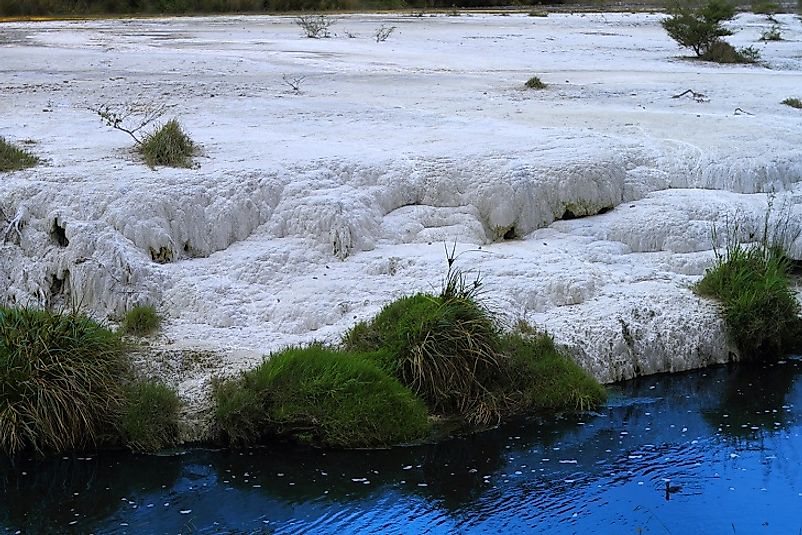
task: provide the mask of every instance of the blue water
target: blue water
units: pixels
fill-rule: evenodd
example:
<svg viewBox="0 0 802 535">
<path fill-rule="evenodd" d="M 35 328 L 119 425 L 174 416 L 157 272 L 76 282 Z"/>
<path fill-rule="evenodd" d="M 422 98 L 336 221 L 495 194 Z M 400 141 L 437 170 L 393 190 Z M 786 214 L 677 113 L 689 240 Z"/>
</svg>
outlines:
<svg viewBox="0 0 802 535">
<path fill-rule="evenodd" d="M 45 533 L 421 533 L 737 534 L 796 534 L 802 532 L 802 407 L 801 362 L 793 360 L 760 368 L 743 365 L 641 379 L 612 387 L 609 405 L 597 414 L 562 419 L 517 421 L 488 432 L 435 445 L 374 451 L 322 451 L 281 446 L 242 451 L 185 450 L 161 457 L 116 453 L 88 454 L 0 465 L 0 532 Z"/>
</svg>

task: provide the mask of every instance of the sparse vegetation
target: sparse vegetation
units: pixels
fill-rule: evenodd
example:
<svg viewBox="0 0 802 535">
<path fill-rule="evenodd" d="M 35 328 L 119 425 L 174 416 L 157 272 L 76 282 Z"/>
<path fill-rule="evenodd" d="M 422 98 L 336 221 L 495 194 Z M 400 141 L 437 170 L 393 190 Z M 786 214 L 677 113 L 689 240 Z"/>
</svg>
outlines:
<svg viewBox="0 0 802 535">
<path fill-rule="evenodd" d="M 179 122 L 175 119 L 171 119 L 160 128 L 144 138 L 138 149 L 147 164 L 152 168 L 159 166 L 180 167 L 187 168 L 191 166 L 191 158 L 195 152 L 196 148 L 193 142 L 183 130 Z"/>
<path fill-rule="evenodd" d="M 783 40 L 780 29 L 779 25 L 774 25 L 769 29 L 764 31 L 761 36 L 760 41 L 779 41 Z"/>
<path fill-rule="evenodd" d="M 704 4 L 696 8 L 691 2 L 676 2 L 668 8 L 669 17 L 660 22 L 671 38 L 675 40 L 680 46 L 692 49 L 697 56 L 701 58 L 706 54 L 718 43 L 722 43 L 721 37 L 731 35 L 731 32 L 722 26 L 722 22 L 733 18 L 735 14 L 735 7 L 724 0 L 709 0 Z"/>
<path fill-rule="evenodd" d="M 123 439 L 131 450 L 151 452 L 166 448 L 177 443 L 178 435 L 178 417 L 180 406 L 180 402 L 175 391 L 164 385 L 157 383 L 140 381 L 129 384 L 125 390 L 125 400 L 120 419 L 120 429 Z"/>
<path fill-rule="evenodd" d="M 745 358 L 756 358 L 768 355 L 775 356 L 791 345 L 793 339 L 800 334 L 800 306 L 790 286 L 790 263 L 781 247 L 769 243 L 766 237 L 762 242 L 754 245 L 745 245 L 732 238 L 723 254 L 716 253 L 716 264 L 706 274 L 696 287 L 699 294 L 720 299 L 730 336 Z"/>
<path fill-rule="evenodd" d="M 549 12 L 543 9 L 533 9 L 528 12 L 528 16 L 531 17 L 548 17 Z"/>
<path fill-rule="evenodd" d="M 151 334 L 158 329 L 161 323 L 161 318 L 153 306 L 139 305 L 134 307 L 125 314 L 121 326 L 121 331 L 126 334 L 137 336 L 143 336 Z"/>
<path fill-rule="evenodd" d="M 191 158 L 195 153 L 197 149 L 194 143 L 184 131 L 177 119 L 172 119 L 155 130 L 146 134 L 142 134 L 148 126 L 152 125 L 162 117 L 168 110 L 167 105 L 133 104 L 127 104 L 119 106 L 106 104 L 99 107 L 89 109 L 97 114 L 106 125 L 129 135 L 135 142 L 136 148 L 147 164 L 152 168 L 159 166 L 182 167 L 187 168 L 192 166 Z"/>
<path fill-rule="evenodd" d="M 802 109 L 802 99 L 791 97 L 792 98 L 787 98 L 782 101 L 782 104 L 798 109 Z"/>
<path fill-rule="evenodd" d="M 777 13 L 781 10 L 780 6 L 776 3 L 769 0 L 753 0 L 750 7 L 751 11 L 756 14 L 773 15 Z"/>
<path fill-rule="evenodd" d="M 0 172 L 5 172 L 19 170 L 32 167 L 38 164 L 39 158 L 24 149 L 20 148 L 9 142 L 4 138 L 0 136 Z"/>
<path fill-rule="evenodd" d="M 295 23 L 300 27 L 307 38 L 326 38 L 330 37 L 329 29 L 334 24 L 334 20 L 330 17 L 318 14 L 316 15 L 303 15 L 296 18 Z"/>
<path fill-rule="evenodd" d="M 537 76 L 533 76 L 524 83 L 525 87 L 530 89 L 541 90 L 546 88 L 548 86 Z"/>
<path fill-rule="evenodd" d="M 216 418 L 225 436 L 233 445 L 252 445 L 269 436 L 288 436 L 298 441 L 327 446 L 344 447 L 360 447 L 381 446 L 418 440 L 426 436 L 429 426 L 425 405 L 408 390 L 364 356 L 314 345 L 306 348 L 291 348 L 270 356 L 261 365 L 238 378 L 216 384 L 214 395 L 217 403 Z"/>
<path fill-rule="evenodd" d="M 376 42 L 383 42 L 387 40 L 397 27 L 391 26 L 382 25 L 374 31 L 374 35 Z"/>
<path fill-rule="evenodd" d="M 64 451 L 102 443 L 108 436 L 114 436 L 118 414 L 124 402 L 121 381 L 128 369 L 123 345 L 118 336 L 90 319 L 76 312 L 64 313 L 38 310 L 0 308 L 0 451 L 12 455 L 29 449 L 39 453 Z"/>
</svg>

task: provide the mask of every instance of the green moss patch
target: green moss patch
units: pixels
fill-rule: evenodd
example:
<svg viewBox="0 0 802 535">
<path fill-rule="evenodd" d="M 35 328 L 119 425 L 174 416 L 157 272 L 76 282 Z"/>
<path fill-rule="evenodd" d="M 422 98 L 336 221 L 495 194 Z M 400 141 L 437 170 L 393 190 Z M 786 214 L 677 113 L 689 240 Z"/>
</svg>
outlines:
<svg viewBox="0 0 802 535">
<path fill-rule="evenodd" d="M 119 410 L 123 403 L 121 380 L 127 373 L 128 366 L 123 345 L 117 335 L 79 313 L 58 313 L 25 309 L 0 308 L 0 451 L 10 455 L 30 449 L 40 452 L 59 452 L 101 443 L 109 433 L 113 435 Z"/>
<path fill-rule="evenodd" d="M 14 145 L 2 137 L 0 137 L 0 172 L 5 172 L 19 170 L 33 167 L 39 163 L 39 158 L 29 152 Z"/>
<path fill-rule="evenodd" d="M 338 351 L 318 346 L 291 348 L 271 356 L 256 368 L 235 379 L 217 384 L 214 393 L 217 404 L 216 417 L 221 430 L 231 443 L 238 445 L 252 445 L 270 436 L 288 436 L 296 440 L 324 446 L 347 447 L 374 447 L 414 441 L 427 436 L 429 426 L 425 405 L 397 381 L 360 354 Z"/>
</svg>

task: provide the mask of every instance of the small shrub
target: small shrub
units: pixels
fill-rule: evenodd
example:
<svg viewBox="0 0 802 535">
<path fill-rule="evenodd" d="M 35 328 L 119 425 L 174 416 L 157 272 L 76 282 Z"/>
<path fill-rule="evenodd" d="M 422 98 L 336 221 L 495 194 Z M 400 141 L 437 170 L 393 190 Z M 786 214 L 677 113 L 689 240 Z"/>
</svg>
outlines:
<svg viewBox="0 0 802 535">
<path fill-rule="evenodd" d="M 688 3 L 676 3 L 668 9 L 669 17 L 661 21 L 661 24 L 671 38 L 683 47 L 692 49 L 698 57 L 704 56 L 715 43 L 721 42 L 721 37 L 731 35 L 730 31 L 724 28 L 721 23 L 734 17 L 735 9 L 733 5 L 723 0 L 708 0 L 704 5 L 695 7 Z"/>
<path fill-rule="evenodd" d="M 329 29 L 334 24 L 334 20 L 325 15 L 304 15 L 296 18 L 295 23 L 300 27 L 307 38 L 326 38 L 330 37 Z"/>
<path fill-rule="evenodd" d="M 142 144 L 138 148 L 146 163 L 152 168 L 159 166 L 180 167 L 187 168 L 191 166 L 191 158 L 195 152 L 195 146 L 191 139 L 184 132 L 180 124 L 176 119 L 172 119 L 154 132 L 144 137 Z"/>
<path fill-rule="evenodd" d="M 528 12 L 528 16 L 531 17 L 548 17 L 548 11 L 541 9 L 533 9 Z"/>
<path fill-rule="evenodd" d="M 700 56 L 700 59 L 723 64 L 746 64 L 755 63 L 760 59 L 760 54 L 758 50 L 752 47 L 743 48 L 737 51 L 732 45 L 724 41 L 718 40 L 710 46 L 708 50 Z"/>
<path fill-rule="evenodd" d="M 754 358 L 763 353 L 778 353 L 791 343 L 791 339 L 798 334 L 800 305 L 790 287 L 790 264 L 786 256 L 778 249 L 765 244 L 749 247 L 737 243 L 728 247 L 725 254 L 718 256 L 715 266 L 707 272 L 696 288 L 699 294 L 716 298 L 721 301 L 729 334 L 745 358 Z"/>
<path fill-rule="evenodd" d="M 764 31 L 761 36 L 760 41 L 779 41 L 783 40 L 780 29 L 779 25 L 775 25 L 769 29 Z"/>
<path fill-rule="evenodd" d="M 16 146 L 8 141 L 4 138 L 0 136 L 0 172 L 5 172 L 19 170 L 32 167 L 39 163 L 39 158 L 27 151 Z"/>
<path fill-rule="evenodd" d="M 533 76 L 525 82 L 525 87 L 531 89 L 540 90 L 544 89 L 548 86 L 540 80 L 539 76 Z"/>
<path fill-rule="evenodd" d="M 129 367 L 119 336 L 79 313 L 59 313 L 37 310 L 0 308 L 0 427 L 0 451 L 12 455 L 29 448 L 39 452 L 61 452 L 102 442 L 108 432 L 114 428 L 123 399 L 121 381 Z"/>
<path fill-rule="evenodd" d="M 291 348 L 271 356 L 259 366 L 236 379 L 216 384 L 214 391 L 217 422 L 230 442 L 236 445 L 251 445 L 270 435 L 286 435 L 303 442 L 333 447 L 368 447 L 389 445 L 417 440 L 426 436 L 429 426 L 425 405 L 408 390 L 362 355 L 337 351 L 318 346 Z"/>
<path fill-rule="evenodd" d="M 175 391 L 161 384 L 148 382 L 136 382 L 129 385 L 125 391 L 125 401 L 120 420 L 120 430 L 124 440 L 131 450 L 150 452 L 165 448 L 176 444 L 178 435 L 178 419 L 180 402 Z"/>
<path fill-rule="evenodd" d="M 802 109 L 802 99 L 796 98 L 786 98 L 786 99 L 782 101 L 782 104 L 798 109 Z"/>
<path fill-rule="evenodd" d="M 152 333 L 159 328 L 161 322 L 161 318 L 153 306 L 137 305 L 125 314 L 121 327 L 123 333 L 136 336 L 144 336 Z"/>
</svg>

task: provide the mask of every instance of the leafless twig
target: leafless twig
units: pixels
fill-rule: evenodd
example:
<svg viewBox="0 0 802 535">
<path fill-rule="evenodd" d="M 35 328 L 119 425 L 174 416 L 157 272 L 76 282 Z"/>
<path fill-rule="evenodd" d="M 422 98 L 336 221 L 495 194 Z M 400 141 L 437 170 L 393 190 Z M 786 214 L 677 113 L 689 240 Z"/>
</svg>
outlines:
<svg viewBox="0 0 802 535">
<path fill-rule="evenodd" d="M 104 104 L 96 108 L 87 108 L 97 114 L 106 125 L 126 133 L 140 146 L 142 142 L 142 136 L 137 134 L 144 128 L 161 118 L 170 107 L 164 104 L 124 104 L 120 105 Z"/>
<path fill-rule="evenodd" d="M 678 99 L 684 96 L 689 95 L 697 102 L 709 102 L 709 98 L 704 94 L 696 92 L 691 89 L 687 89 L 687 90 L 679 94 L 671 96 L 673 97 L 671 98 Z"/>
<path fill-rule="evenodd" d="M 291 88 L 296 93 L 300 91 L 301 85 L 306 78 L 303 76 L 293 77 L 289 77 L 285 73 L 282 76 L 283 83 Z"/>
</svg>

